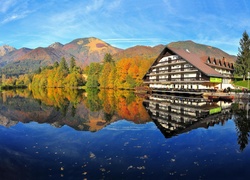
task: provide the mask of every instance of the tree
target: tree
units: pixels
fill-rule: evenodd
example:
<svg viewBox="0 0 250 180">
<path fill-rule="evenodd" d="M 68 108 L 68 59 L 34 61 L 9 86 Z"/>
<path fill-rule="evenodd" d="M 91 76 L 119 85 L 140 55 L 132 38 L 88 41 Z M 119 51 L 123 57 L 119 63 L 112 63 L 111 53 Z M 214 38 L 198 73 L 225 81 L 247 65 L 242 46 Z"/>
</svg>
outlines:
<svg viewBox="0 0 250 180">
<path fill-rule="evenodd" d="M 91 63 L 89 67 L 87 81 L 86 86 L 89 88 L 97 88 L 99 85 L 98 80 L 100 75 L 101 69 L 101 65 L 98 63 Z"/>
<path fill-rule="evenodd" d="M 72 56 L 70 62 L 69 72 L 72 73 L 74 70 L 76 66 L 76 61 Z"/>
<path fill-rule="evenodd" d="M 60 62 L 59 65 L 59 69 L 60 71 L 64 71 L 68 73 L 69 71 L 68 65 L 65 58 L 63 57 Z"/>
<path fill-rule="evenodd" d="M 4 74 L 2 74 L 2 85 L 5 85 L 6 81 L 6 75 Z"/>
<path fill-rule="evenodd" d="M 59 63 L 57 61 L 53 64 L 53 68 L 56 69 L 58 66 L 59 68 Z"/>
<path fill-rule="evenodd" d="M 239 52 L 238 53 L 236 62 L 235 67 L 235 73 L 243 77 L 243 81 L 245 81 L 246 78 L 248 73 L 250 70 L 250 40 L 248 35 L 246 31 L 245 30 L 242 36 L 242 40 L 241 38 L 239 43 L 240 45 L 240 47 L 238 49 Z"/>
<path fill-rule="evenodd" d="M 108 63 L 114 62 L 111 54 L 110 53 L 106 53 L 104 57 L 104 62 L 110 62 Z"/>
</svg>

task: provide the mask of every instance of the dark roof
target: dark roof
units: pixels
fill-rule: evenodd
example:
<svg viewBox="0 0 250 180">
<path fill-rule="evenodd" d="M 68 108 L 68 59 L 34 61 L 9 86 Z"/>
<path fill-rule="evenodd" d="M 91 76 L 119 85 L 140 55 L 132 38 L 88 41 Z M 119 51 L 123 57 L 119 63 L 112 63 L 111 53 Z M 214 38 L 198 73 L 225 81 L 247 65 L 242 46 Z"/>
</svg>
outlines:
<svg viewBox="0 0 250 180">
<path fill-rule="evenodd" d="M 193 53 L 188 50 L 179 49 L 167 47 L 166 48 L 170 49 L 170 50 L 184 59 L 195 67 L 208 76 L 220 77 L 224 77 L 221 74 L 209 66 L 205 64 L 202 60 L 200 56 L 199 56 L 194 53 Z"/>
</svg>

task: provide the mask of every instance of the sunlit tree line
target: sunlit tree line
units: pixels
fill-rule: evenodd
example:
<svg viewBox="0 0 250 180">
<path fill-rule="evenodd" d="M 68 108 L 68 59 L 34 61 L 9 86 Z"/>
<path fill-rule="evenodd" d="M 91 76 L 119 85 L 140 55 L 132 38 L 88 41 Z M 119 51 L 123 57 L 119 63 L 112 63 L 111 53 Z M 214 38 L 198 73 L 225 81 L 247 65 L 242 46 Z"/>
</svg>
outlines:
<svg viewBox="0 0 250 180">
<path fill-rule="evenodd" d="M 38 70 L 38 73 L 35 74 L 32 79 L 31 87 L 33 88 L 37 87 L 41 88 L 50 87 L 73 87 L 82 86 L 86 83 L 83 77 L 81 68 L 77 66 L 76 65 L 75 59 L 72 57 L 70 61 L 69 67 L 68 65 L 65 58 L 61 59 L 60 63 L 56 62 L 55 62 L 53 66 L 47 66 L 42 69 Z"/>
<path fill-rule="evenodd" d="M 137 86 L 141 85 L 142 81 L 142 79 L 144 75 L 152 63 L 154 59 L 140 59 L 139 57 L 129 58 L 125 58 L 118 60 L 120 61 L 114 62 L 110 54 L 106 54 L 104 58 L 104 62 L 103 64 L 97 63 L 91 63 L 86 72 L 87 72 L 87 77 L 88 77 L 86 86 L 89 87 L 97 87 L 109 89 L 129 89 L 134 88 Z"/>
<path fill-rule="evenodd" d="M 67 88 L 83 86 L 85 85 L 88 88 L 94 88 L 117 89 L 131 89 L 142 84 L 142 79 L 144 75 L 152 63 L 154 59 L 148 59 L 136 57 L 132 58 L 124 58 L 114 62 L 112 55 L 108 53 L 104 58 L 103 63 L 92 63 L 88 66 L 83 69 L 76 65 L 76 61 L 73 57 L 70 59 L 69 66 L 65 58 L 62 58 L 60 62 L 56 62 L 51 66 L 47 66 L 40 68 L 33 74 L 29 74 L 21 75 L 18 77 L 6 77 L 3 73 L 2 78 L 2 86 L 9 87 L 13 87 L 24 86 L 32 88 L 46 88 L 63 87 Z"/>
</svg>

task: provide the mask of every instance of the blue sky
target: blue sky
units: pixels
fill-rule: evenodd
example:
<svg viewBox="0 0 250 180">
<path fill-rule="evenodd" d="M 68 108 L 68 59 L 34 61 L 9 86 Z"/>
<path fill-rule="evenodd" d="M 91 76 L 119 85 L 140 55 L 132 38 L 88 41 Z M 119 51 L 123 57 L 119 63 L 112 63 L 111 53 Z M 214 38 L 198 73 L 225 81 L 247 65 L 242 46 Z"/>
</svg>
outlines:
<svg viewBox="0 0 250 180">
<path fill-rule="evenodd" d="M 166 45 L 171 42 L 187 40 L 191 40 L 198 43 L 210 45 L 221 49 L 230 54 L 238 54 L 239 41 L 245 29 L 250 34 L 250 0 L 148 0 L 20 0 L 0 0 L 0 46 L 7 44 L 17 48 L 26 47 L 31 48 L 42 47 L 46 47 L 55 42 L 67 43 L 77 38 L 96 37 L 101 39 L 112 45 L 123 49 L 137 45 L 143 45 L 154 46 L 160 44 Z"/>
</svg>

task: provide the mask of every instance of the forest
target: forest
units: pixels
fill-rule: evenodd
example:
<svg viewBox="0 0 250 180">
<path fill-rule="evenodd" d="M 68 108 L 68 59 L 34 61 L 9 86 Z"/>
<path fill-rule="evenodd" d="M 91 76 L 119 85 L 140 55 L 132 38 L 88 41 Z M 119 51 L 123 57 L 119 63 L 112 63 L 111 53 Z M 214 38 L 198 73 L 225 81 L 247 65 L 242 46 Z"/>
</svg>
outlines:
<svg viewBox="0 0 250 180">
<path fill-rule="evenodd" d="M 155 58 L 143 58 L 139 57 L 129 58 L 123 58 L 115 62 L 111 54 L 107 53 L 104 57 L 103 62 L 99 63 L 92 63 L 88 66 L 83 69 L 76 65 L 75 59 L 72 56 L 68 64 L 64 57 L 61 58 L 60 62 L 55 62 L 53 65 L 49 66 L 40 67 L 36 72 L 22 75 L 9 77 L 6 77 L 3 73 L 2 78 L 2 89 L 9 89 L 18 87 L 23 88 L 27 87 L 31 89 L 38 88 L 94 88 L 117 89 L 133 89 L 138 86 L 142 85 L 142 79 L 146 72 L 149 68 L 153 62 Z"/>
</svg>

